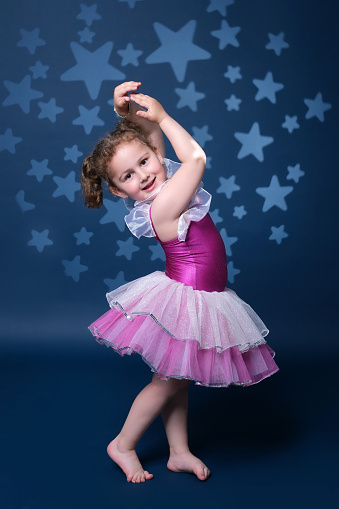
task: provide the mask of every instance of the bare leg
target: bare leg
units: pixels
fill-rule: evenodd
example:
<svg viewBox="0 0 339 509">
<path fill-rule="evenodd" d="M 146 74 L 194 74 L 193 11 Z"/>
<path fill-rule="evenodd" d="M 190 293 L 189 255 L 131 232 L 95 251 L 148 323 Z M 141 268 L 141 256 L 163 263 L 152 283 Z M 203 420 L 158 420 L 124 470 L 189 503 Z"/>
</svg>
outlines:
<svg viewBox="0 0 339 509">
<path fill-rule="evenodd" d="M 162 411 L 162 416 L 169 444 L 170 452 L 170 456 L 166 467 L 175 472 L 189 472 L 194 474 L 202 481 L 206 480 L 210 475 L 210 471 L 202 461 L 191 453 L 188 446 L 187 425 L 188 403 L 188 388 L 189 382 L 182 381 L 182 387 L 168 402 L 164 407 Z"/>
</svg>

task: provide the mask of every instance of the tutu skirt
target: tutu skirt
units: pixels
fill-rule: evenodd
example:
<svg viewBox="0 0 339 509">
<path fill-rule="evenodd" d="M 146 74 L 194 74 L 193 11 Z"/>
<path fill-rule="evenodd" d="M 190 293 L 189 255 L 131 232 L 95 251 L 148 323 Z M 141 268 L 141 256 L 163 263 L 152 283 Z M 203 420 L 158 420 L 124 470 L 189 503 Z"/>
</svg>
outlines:
<svg viewBox="0 0 339 509">
<path fill-rule="evenodd" d="M 222 292 L 207 292 L 197 290 L 169 278 L 162 272 L 158 271 L 126 284 L 106 295 L 111 309 L 93 323 L 89 328 L 98 342 L 111 347 L 121 355 L 138 353 L 161 380 L 172 378 L 193 380 L 197 385 L 213 387 L 226 387 L 231 384 L 247 386 L 256 383 L 276 372 L 278 368 L 273 359 L 274 353 L 264 340 L 269 331 L 256 313 L 231 290 L 227 288 Z"/>
</svg>

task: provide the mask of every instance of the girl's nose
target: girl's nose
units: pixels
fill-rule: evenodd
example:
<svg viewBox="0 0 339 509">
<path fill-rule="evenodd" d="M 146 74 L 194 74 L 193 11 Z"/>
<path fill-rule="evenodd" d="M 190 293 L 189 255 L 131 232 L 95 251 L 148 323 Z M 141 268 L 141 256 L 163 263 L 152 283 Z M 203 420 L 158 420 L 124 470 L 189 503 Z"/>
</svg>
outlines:
<svg viewBox="0 0 339 509">
<path fill-rule="evenodd" d="M 148 173 L 145 170 L 141 169 L 139 171 L 139 177 L 141 182 L 145 181 L 145 179 L 146 181 L 148 177 Z"/>
</svg>

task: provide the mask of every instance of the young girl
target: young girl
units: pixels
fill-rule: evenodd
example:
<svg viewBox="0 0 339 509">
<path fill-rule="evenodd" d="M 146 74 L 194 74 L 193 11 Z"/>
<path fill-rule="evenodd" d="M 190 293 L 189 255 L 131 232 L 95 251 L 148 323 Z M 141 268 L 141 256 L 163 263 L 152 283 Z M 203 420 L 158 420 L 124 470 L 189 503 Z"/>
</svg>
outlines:
<svg viewBox="0 0 339 509">
<path fill-rule="evenodd" d="M 109 346 L 122 355 L 138 352 L 154 373 L 151 382 L 137 395 L 119 435 L 108 446 L 108 454 L 123 470 L 128 480 L 138 484 L 154 476 L 142 467 L 136 453 L 136 446 L 143 434 L 161 412 L 169 445 L 170 454 L 167 467 L 174 472 L 192 472 L 201 480 L 206 480 L 211 473 L 204 463 L 190 452 L 187 437 L 188 386 L 192 380 L 198 385 L 214 387 L 226 387 L 232 384 L 245 386 L 256 383 L 278 370 L 273 358 L 274 354 L 265 341 L 268 330 L 254 311 L 231 290 L 226 288 L 227 274 L 225 248 L 219 233 L 208 213 L 211 197 L 200 185 L 206 162 L 205 153 L 189 133 L 167 114 L 159 102 L 148 96 L 136 92 L 140 86 L 140 82 L 128 82 L 116 87 L 114 94 L 115 112 L 124 119 L 100 142 L 83 163 L 82 182 L 86 206 L 99 208 L 103 201 L 102 178 L 108 185 L 111 193 L 124 199 L 130 212 L 125 218 L 128 227 L 135 236 L 155 237 L 166 253 L 166 272 L 156 272 L 127 284 L 107 294 L 111 309 L 89 327 L 98 342 Z M 162 132 L 166 135 L 181 164 L 164 159 L 164 144 Z"/>
</svg>

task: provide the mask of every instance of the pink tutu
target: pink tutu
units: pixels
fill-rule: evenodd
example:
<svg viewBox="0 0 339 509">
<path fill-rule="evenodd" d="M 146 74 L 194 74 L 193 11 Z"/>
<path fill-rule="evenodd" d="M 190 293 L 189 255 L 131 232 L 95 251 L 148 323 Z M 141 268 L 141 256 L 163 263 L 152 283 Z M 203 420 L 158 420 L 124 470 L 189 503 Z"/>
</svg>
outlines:
<svg viewBox="0 0 339 509">
<path fill-rule="evenodd" d="M 274 353 L 264 340 L 269 331 L 256 313 L 230 289 L 226 289 L 222 292 L 207 292 L 197 290 L 169 278 L 162 272 L 158 271 L 120 287 L 106 295 L 111 309 L 93 323 L 89 328 L 98 342 L 111 347 L 121 355 L 138 353 L 161 380 L 172 378 L 193 380 L 197 385 L 216 387 L 226 387 L 231 384 L 240 385 L 250 385 L 256 383 L 279 370 L 273 359 Z"/>
</svg>

